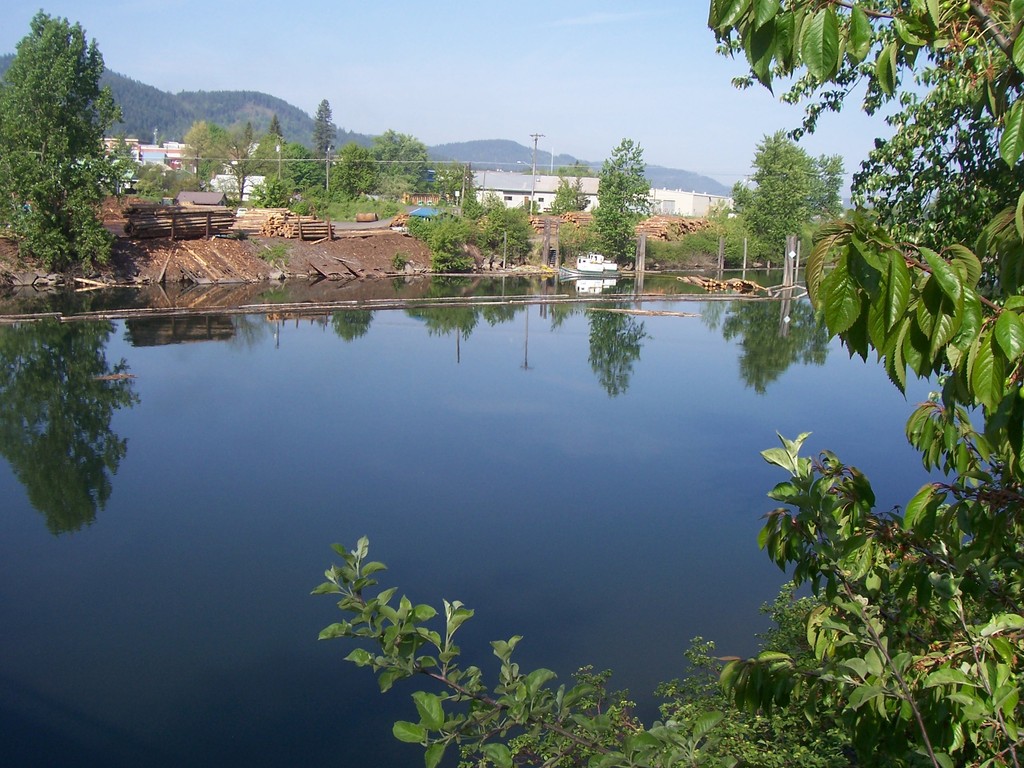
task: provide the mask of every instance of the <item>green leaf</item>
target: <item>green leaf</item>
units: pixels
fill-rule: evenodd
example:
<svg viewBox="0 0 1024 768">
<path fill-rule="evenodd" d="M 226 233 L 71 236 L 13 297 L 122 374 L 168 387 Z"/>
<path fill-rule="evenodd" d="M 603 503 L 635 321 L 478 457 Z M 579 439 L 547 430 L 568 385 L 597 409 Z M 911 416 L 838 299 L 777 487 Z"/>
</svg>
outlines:
<svg viewBox="0 0 1024 768">
<path fill-rule="evenodd" d="M 972 358 L 969 363 L 970 384 L 978 401 L 991 408 L 996 408 L 1002 396 L 1004 383 L 1002 368 L 993 351 L 991 341 L 991 335 L 983 334 L 975 348 Z"/>
<path fill-rule="evenodd" d="M 857 62 L 862 61 L 870 51 L 873 30 L 867 16 L 859 5 L 854 5 L 850 16 L 849 39 L 846 52 Z"/>
<path fill-rule="evenodd" d="M 713 0 L 710 6 L 709 27 L 720 31 L 735 24 L 747 12 L 751 0 Z"/>
<path fill-rule="evenodd" d="M 930 536 L 934 530 L 936 509 L 940 498 L 936 493 L 934 486 L 929 484 L 922 487 L 908 503 L 904 514 L 904 528 L 911 530 L 915 530 L 923 536 Z"/>
<path fill-rule="evenodd" d="M 754 5 L 754 23 L 755 29 L 761 27 L 776 16 L 780 8 L 779 0 L 755 0 Z"/>
<path fill-rule="evenodd" d="M 775 54 L 776 35 L 774 22 L 771 20 L 754 30 L 745 37 L 745 52 L 752 71 L 759 82 L 771 91 L 772 87 L 772 61 Z"/>
<path fill-rule="evenodd" d="M 1010 6 L 1011 14 L 1011 24 L 1015 26 L 1024 18 L 1024 0 L 1011 0 Z"/>
<path fill-rule="evenodd" d="M 952 269 L 948 263 L 935 252 L 927 248 L 921 248 L 920 251 L 939 286 L 947 297 L 957 305 L 962 299 L 963 287 L 956 272 Z"/>
<path fill-rule="evenodd" d="M 896 83 L 897 61 L 897 47 L 895 42 L 890 42 L 880 53 L 876 62 L 875 69 L 875 78 L 881 90 L 887 95 L 891 95 L 895 92 Z"/>
<path fill-rule="evenodd" d="M 419 623 L 427 621 L 437 615 L 437 611 L 432 606 L 425 604 L 416 605 L 412 612 L 412 621 Z"/>
<path fill-rule="evenodd" d="M 347 636 L 350 626 L 348 623 L 333 623 L 319 632 L 318 640 L 331 639 Z"/>
<path fill-rule="evenodd" d="M 924 687 L 934 687 L 942 685 L 963 685 L 971 687 L 980 687 L 979 683 L 967 677 L 964 673 L 959 670 L 951 668 L 939 668 L 931 673 L 925 678 Z"/>
<path fill-rule="evenodd" d="M 428 730 L 440 730 L 445 721 L 445 715 L 441 699 L 436 695 L 419 690 L 412 695 L 423 726 Z"/>
<path fill-rule="evenodd" d="M 1024 351 L 1024 324 L 1016 313 L 1004 309 L 1000 314 L 994 329 L 994 337 L 1008 360 L 1015 361 Z"/>
<path fill-rule="evenodd" d="M 425 768 L 437 768 L 443 757 L 447 744 L 442 742 L 432 744 L 425 750 Z"/>
<path fill-rule="evenodd" d="M 999 145 L 1000 155 L 1004 162 L 1010 167 L 1014 167 L 1024 150 L 1024 100 L 1017 99 L 1010 109 L 1006 119 Z"/>
<path fill-rule="evenodd" d="M 427 737 L 427 732 L 423 727 L 417 724 L 406 721 L 397 721 L 393 726 L 393 735 L 400 741 L 407 743 L 423 743 Z"/>
<path fill-rule="evenodd" d="M 801 44 L 801 56 L 811 75 L 821 82 L 828 81 L 835 73 L 838 66 L 839 42 L 839 31 L 837 17 L 831 6 L 815 14 L 805 28 Z"/>
<path fill-rule="evenodd" d="M 513 763 L 511 753 L 509 749 L 506 745 L 497 743 L 488 743 L 481 746 L 481 750 L 485 756 L 495 764 L 496 768 L 512 768 Z"/>
<path fill-rule="evenodd" d="M 854 689 L 849 698 L 849 707 L 854 710 L 858 709 L 866 703 L 870 702 L 874 699 L 885 695 L 885 691 L 881 686 L 871 685 L 863 685 Z"/>
<path fill-rule="evenodd" d="M 556 674 L 550 670 L 541 668 L 533 671 L 526 676 L 525 683 L 527 690 L 531 695 L 536 694 L 540 687 L 550 680 L 556 678 Z"/>
<path fill-rule="evenodd" d="M 887 330 L 891 330 L 901 318 L 906 310 L 908 304 L 912 282 L 911 274 L 902 255 L 898 253 L 893 253 L 889 255 L 886 285 L 886 310 L 885 321 Z"/>
<path fill-rule="evenodd" d="M 821 301 L 824 308 L 825 320 L 830 332 L 837 335 L 849 329 L 856 321 L 860 312 L 860 300 L 856 285 L 849 275 L 845 259 L 841 260 L 832 271 L 824 279 L 821 288 Z"/>
<path fill-rule="evenodd" d="M 710 711 L 701 715 L 694 723 L 692 736 L 694 740 L 699 740 L 704 738 L 724 717 L 723 713 L 716 711 Z"/>
<path fill-rule="evenodd" d="M 315 588 L 311 593 L 312 595 L 331 594 L 336 594 L 342 592 L 338 585 L 331 582 L 324 582 Z"/>
<path fill-rule="evenodd" d="M 950 245 L 946 250 L 952 257 L 951 266 L 959 273 L 962 284 L 973 289 L 979 282 L 982 272 L 981 262 L 971 250 L 959 244 Z"/>
<path fill-rule="evenodd" d="M 819 232 L 810 255 L 805 266 L 805 278 L 810 296 L 817 309 L 820 307 L 820 288 L 825 275 L 825 269 L 834 248 L 842 247 L 848 244 L 852 227 L 848 224 L 842 223 L 838 225 L 825 225 Z"/>
<path fill-rule="evenodd" d="M 1024 36 L 1018 35 L 1014 43 L 1012 51 L 1012 58 L 1014 63 L 1018 70 L 1024 72 Z"/>
<path fill-rule="evenodd" d="M 373 660 L 374 656 L 364 649 L 358 648 L 349 653 L 344 659 L 354 663 L 358 666 L 368 666 Z"/>
<path fill-rule="evenodd" d="M 1015 209 L 1014 221 L 1016 230 L 1020 239 L 1024 240 L 1024 193 L 1022 193 L 1018 199 Z M 1018 43 L 1024 38 L 1024 34 L 1018 38 Z"/>
</svg>

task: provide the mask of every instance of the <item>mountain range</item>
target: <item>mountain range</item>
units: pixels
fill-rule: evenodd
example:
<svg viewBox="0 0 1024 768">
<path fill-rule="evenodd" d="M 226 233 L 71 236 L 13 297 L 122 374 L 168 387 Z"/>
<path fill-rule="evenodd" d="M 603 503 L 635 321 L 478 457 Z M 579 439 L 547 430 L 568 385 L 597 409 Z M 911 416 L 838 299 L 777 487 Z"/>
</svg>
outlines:
<svg viewBox="0 0 1024 768">
<path fill-rule="evenodd" d="M 311 146 L 314 121 L 310 115 L 280 98 L 256 91 L 183 91 L 176 94 L 164 91 L 108 70 L 103 75 L 101 84 L 110 88 L 123 113 L 123 121 L 113 127 L 114 133 L 135 137 L 145 142 L 180 141 L 195 121 L 203 120 L 227 127 L 251 122 L 257 136 L 268 129 L 272 118 L 276 113 L 285 139 Z M 533 165 L 533 149 L 510 140 L 492 139 L 443 144 L 427 147 L 430 159 L 466 162 L 478 167 L 510 170 Z M 712 178 L 684 170 L 648 164 L 645 174 L 653 187 L 681 189 L 712 194 L 729 195 L 729 188 Z M 536 160 L 538 171 L 580 164 L 598 171 L 603 161 L 586 161 L 561 152 L 552 158 L 549 152 L 538 150 Z M 365 146 L 372 146 L 374 136 L 338 129 L 337 147 L 352 142 Z M 0 56 L 0 78 L 14 59 L 12 54 Z"/>
</svg>

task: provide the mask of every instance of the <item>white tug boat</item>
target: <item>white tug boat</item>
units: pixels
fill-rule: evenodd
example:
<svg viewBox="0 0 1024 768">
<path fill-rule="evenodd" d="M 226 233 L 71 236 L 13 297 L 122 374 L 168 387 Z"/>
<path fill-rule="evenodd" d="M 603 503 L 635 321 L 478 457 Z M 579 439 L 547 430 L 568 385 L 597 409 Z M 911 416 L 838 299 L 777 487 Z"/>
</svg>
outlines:
<svg viewBox="0 0 1024 768">
<path fill-rule="evenodd" d="M 577 257 L 575 265 L 575 269 L 562 268 L 567 272 L 571 274 L 590 276 L 617 274 L 618 270 L 618 266 L 616 262 L 605 259 L 604 255 L 599 253 L 589 253 Z"/>
</svg>

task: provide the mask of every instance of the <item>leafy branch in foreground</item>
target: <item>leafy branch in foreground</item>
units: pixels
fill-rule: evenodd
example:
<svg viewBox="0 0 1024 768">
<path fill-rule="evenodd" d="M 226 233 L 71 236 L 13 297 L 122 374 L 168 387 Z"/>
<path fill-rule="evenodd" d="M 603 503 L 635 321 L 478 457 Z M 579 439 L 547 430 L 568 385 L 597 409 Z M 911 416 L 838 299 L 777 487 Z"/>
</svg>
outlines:
<svg viewBox="0 0 1024 768">
<path fill-rule="evenodd" d="M 411 694 L 419 720 L 395 722 L 392 732 L 399 740 L 424 746 L 426 768 L 435 768 L 452 744 L 483 764 L 508 768 L 520 759 L 539 760 L 531 764 L 550 766 L 588 765 L 603 768 L 614 766 L 732 766 L 735 760 L 710 756 L 705 748 L 713 738 L 712 730 L 722 717 L 721 712 L 706 712 L 689 724 L 670 720 L 644 728 L 620 709 L 599 707 L 602 678 L 584 675 L 576 686 L 549 686 L 556 674 L 543 668 L 524 673 L 511 657 L 521 637 L 491 642 L 493 652 L 499 663 L 497 683 L 491 689 L 484 681 L 484 672 L 477 666 L 461 666 L 455 634 L 474 613 L 459 602 L 443 603 L 443 625 L 435 629 L 439 613 L 427 604 L 414 605 L 405 595 L 395 600 L 396 588 L 378 589 L 375 574 L 386 569 L 382 563 L 367 560 L 369 541 L 363 536 L 352 551 L 333 545 L 342 562 L 325 571 L 326 580 L 312 594 L 340 595 L 338 606 L 347 618 L 323 629 L 319 639 L 351 638 L 363 643 L 345 658 L 376 673 L 382 693 L 401 680 L 423 675 L 435 687 L 432 691 L 420 690 Z M 514 757 L 508 741 L 524 736 L 529 747 Z"/>
</svg>

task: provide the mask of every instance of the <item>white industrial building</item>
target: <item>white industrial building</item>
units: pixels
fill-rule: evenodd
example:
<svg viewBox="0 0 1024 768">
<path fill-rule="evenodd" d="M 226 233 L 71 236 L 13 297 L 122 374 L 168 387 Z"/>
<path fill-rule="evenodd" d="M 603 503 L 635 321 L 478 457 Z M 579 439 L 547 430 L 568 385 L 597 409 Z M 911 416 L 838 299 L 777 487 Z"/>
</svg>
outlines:
<svg viewBox="0 0 1024 768">
<path fill-rule="evenodd" d="M 651 207 L 651 214 L 675 215 L 705 218 L 712 210 L 724 208 L 730 210 L 734 207 L 732 197 L 687 191 L 663 189 L 651 189 L 650 193 Z"/>
<path fill-rule="evenodd" d="M 554 175 L 535 175 L 504 171 L 483 170 L 474 172 L 474 183 L 478 200 L 482 202 L 490 196 L 497 196 L 508 208 L 528 207 L 532 196 L 538 212 L 548 212 L 553 202 L 562 177 Z M 688 191 L 651 188 L 650 192 L 651 214 L 676 215 L 687 217 L 704 217 L 717 208 L 732 208 L 733 202 L 731 197 Z M 580 177 L 582 190 L 588 201 L 585 210 L 592 211 L 597 205 L 599 179 L 595 177 Z M 568 177 L 569 183 L 574 183 L 576 178 Z"/>
<path fill-rule="evenodd" d="M 508 208 L 528 207 L 532 195 L 538 210 L 543 213 L 549 210 L 553 202 L 562 177 L 555 175 L 535 175 L 503 171 L 484 170 L 474 172 L 474 184 L 477 191 L 477 199 L 482 202 L 489 196 L 497 196 Z M 587 196 L 588 202 L 585 210 L 592 210 L 597 204 L 598 179 L 594 177 L 581 177 L 582 192 Z M 575 182 L 575 177 L 567 177 L 571 184 Z"/>
</svg>

